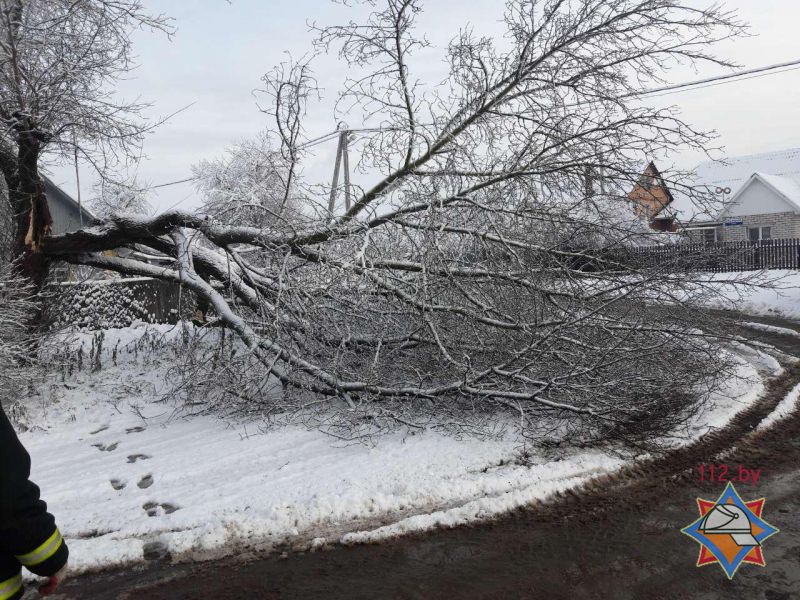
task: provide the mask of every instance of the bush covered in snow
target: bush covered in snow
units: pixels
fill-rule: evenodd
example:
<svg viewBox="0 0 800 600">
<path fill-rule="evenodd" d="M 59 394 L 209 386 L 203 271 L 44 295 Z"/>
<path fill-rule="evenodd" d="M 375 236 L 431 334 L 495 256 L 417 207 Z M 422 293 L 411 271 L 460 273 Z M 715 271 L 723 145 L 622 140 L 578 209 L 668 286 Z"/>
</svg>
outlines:
<svg viewBox="0 0 800 600">
<path fill-rule="evenodd" d="M 16 274 L 11 263 L 0 261 L 0 400 L 13 419 L 20 409 L 16 404 L 11 403 L 26 395 L 25 392 L 35 379 L 38 373 L 35 356 L 36 352 L 37 335 L 31 324 L 35 319 L 39 306 L 35 299 L 33 289 L 29 282 Z"/>
</svg>

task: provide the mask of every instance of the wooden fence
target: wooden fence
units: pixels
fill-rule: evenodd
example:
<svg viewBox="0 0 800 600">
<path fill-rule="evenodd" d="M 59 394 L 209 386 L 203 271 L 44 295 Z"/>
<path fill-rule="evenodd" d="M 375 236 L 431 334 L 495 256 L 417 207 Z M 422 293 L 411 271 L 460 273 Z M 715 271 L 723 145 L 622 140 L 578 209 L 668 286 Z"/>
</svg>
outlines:
<svg viewBox="0 0 800 600">
<path fill-rule="evenodd" d="M 645 267 L 666 267 L 681 270 L 720 272 L 747 271 L 770 269 L 800 270 L 800 238 L 767 240 L 755 242 L 747 241 L 707 243 L 679 243 L 667 246 L 631 248 L 628 258 Z"/>
</svg>

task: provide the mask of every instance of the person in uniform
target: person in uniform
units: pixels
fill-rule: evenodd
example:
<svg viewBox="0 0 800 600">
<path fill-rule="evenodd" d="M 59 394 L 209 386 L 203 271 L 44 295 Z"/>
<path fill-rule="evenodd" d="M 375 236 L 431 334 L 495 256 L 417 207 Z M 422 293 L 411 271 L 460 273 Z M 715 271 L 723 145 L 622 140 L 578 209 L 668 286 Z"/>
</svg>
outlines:
<svg viewBox="0 0 800 600">
<path fill-rule="evenodd" d="M 31 460 L 29 455 L 22 445 L 1 406 L 0 407 L 0 600 L 18 600 L 23 594 L 22 566 L 34 574 L 49 579 L 38 591 L 43 595 L 53 594 L 65 575 L 68 558 L 68 548 L 57 527 L 53 516 L 47 510 L 47 505 L 40 497 L 40 490 L 30 479 Z"/>
</svg>

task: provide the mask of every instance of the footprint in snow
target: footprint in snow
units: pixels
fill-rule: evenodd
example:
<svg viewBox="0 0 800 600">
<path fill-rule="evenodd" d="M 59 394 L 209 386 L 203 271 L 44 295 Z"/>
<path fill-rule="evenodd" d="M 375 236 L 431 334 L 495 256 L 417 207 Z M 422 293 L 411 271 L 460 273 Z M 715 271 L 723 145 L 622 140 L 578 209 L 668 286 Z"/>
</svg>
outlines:
<svg viewBox="0 0 800 600">
<path fill-rule="evenodd" d="M 93 431 L 90 432 L 90 435 L 95 435 L 109 429 L 109 425 L 102 425 L 97 429 Z"/>
<path fill-rule="evenodd" d="M 110 483 L 114 490 L 121 490 L 125 488 L 127 484 L 123 481 L 119 479 L 112 479 L 111 478 Z"/>
<path fill-rule="evenodd" d="M 159 541 L 144 543 L 143 550 L 143 558 L 148 561 L 166 561 L 170 559 L 170 554 L 168 546 Z"/>
<path fill-rule="evenodd" d="M 146 428 L 142 426 L 134 426 L 136 427 L 127 428 L 126 430 L 126 434 L 138 433 L 141 432 L 145 431 Z"/>
<path fill-rule="evenodd" d="M 146 460 L 152 458 L 148 455 L 144 454 L 132 454 L 134 455 L 129 455 L 127 458 L 127 462 L 130 463 L 134 463 L 140 460 Z"/>
<path fill-rule="evenodd" d="M 153 485 L 154 481 L 152 474 L 148 474 L 141 478 L 137 485 L 142 489 L 146 489 Z"/>
<path fill-rule="evenodd" d="M 119 442 L 115 442 L 109 445 L 99 444 L 92 444 L 92 446 L 97 448 L 101 451 L 110 452 L 116 450 L 119 445 Z"/>
<path fill-rule="evenodd" d="M 155 517 L 162 513 L 165 514 L 171 514 L 180 509 L 179 506 L 169 503 L 165 503 L 147 502 L 142 507 L 146 512 L 149 517 Z"/>
</svg>

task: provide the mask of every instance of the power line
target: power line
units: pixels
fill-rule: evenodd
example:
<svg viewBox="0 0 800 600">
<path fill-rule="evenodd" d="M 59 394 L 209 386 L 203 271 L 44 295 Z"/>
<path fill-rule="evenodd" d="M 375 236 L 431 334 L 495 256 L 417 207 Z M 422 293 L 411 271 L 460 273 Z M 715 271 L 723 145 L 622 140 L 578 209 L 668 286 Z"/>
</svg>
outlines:
<svg viewBox="0 0 800 600">
<path fill-rule="evenodd" d="M 146 189 L 148 190 L 166 187 L 196 180 L 198 178 L 195 176 L 183 179 L 160 184 L 152 186 Z"/>
<path fill-rule="evenodd" d="M 780 74 L 798 70 L 800 69 L 800 65 L 789 68 L 786 68 L 782 70 L 778 71 L 762 73 L 749 76 L 734 80 L 723 80 L 709 83 L 692 88 L 684 91 L 691 91 L 715 87 L 722 85 L 755 79 L 771 75 Z M 682 92 L 685 90 L 675 90 L 654 94 L 651 96 L 656 98 Z"/>
<path fill-rule="evenodd" d="M 330 140 L 333 139 L 340 134 L 341 131 L 338 129 L 303 143 L 296 147 L 296 149 L 300 149 L 308 147 L 312 147 Z"/>
<path fill-rule="evenodd" d="M 696 90 L 778 74 L 794 71 L 800 69 L 800 58 L 787 62 L 753 68 L 693 81 L 670 85 L 639 92 L 632 92 L 618 97 L 618 99 L 645 97 L 649 96 L 660 97 L 682 92 Z M 307 141 L 297 146 L 296 149 L 303 149 L 310 148 L 335 139 L 344 132 L 351 133 L 363 133 L 405 130 L 405 128 L 396 127 L 385 127 L 339 128 Z M 171 186 L 196 180 L 197 176 L 153 186 L 148 189 L 154 189 Z M 167 211 L 182 203 L 189 198 L 190 194 L 167 209 Z"/>
<path fill-rule="evenodd" d="M 162 214 L 171 210 L 175 208 L 187 200 L 192 196 L 191 192 L 188 194 L 183 198 L 162 211 L 161 212 Z"/>
<path fill-rule="evenodd" d="M 393 130 L 398 130 L 398 127 L 368 127 L 364 128 L 344 128 L 338 129 L 303 143 L 295 147 L 297 149 L 303 149 L 313 147 L 337 138 L 344 131 L 349 133 L 358 132 L 377 132 Z"/>
<path fill-rule="evenodd" d="M 637 92 L 633 92 L 616 97 L 620 99 L 651 96 L 659 97 L 694 89 L 703 89 L 709 87 L 753 79 L 771 75 L 779 74 L 800 69 L 800 59 L 744 70 L 722 75 Z M 342 131 L 338 129 L 296 147 L 299 149 L 312 147 L 333 139 Z M 347 132 L 377 132 L 407 130 L 403 128 L 394 126 L 395 127 L 379 127 L 347 128 Z M 419 125 L 426 126 L 436 125 L 433 123 Z M 584 103 L 577 103 L 569 106 L 577 106 Z"/>
<path fill-rule="evenodd" d="M 622 98 L 647 96 L 664 92 L 669 92 L 676 91 L 691 87 L 699 86 L 708 87 L 706 84 L 712 84 L 718 82 L 730 82 L 729 80 L 737 79 L 746 75 L 761 74 L 758 76 L 764 76 L 774 74 L 779 74 L 772 72 L 789 67 L 800 67 L 800 59 L 787 62 L 754 68 L 724 75 L 717 76 L 689 82 L 661 87 L 641 92 L 634 92 L 620 97 Z M 756 77 L 749 77 L 742 80 L 752 79 Z"/>
</svg>

